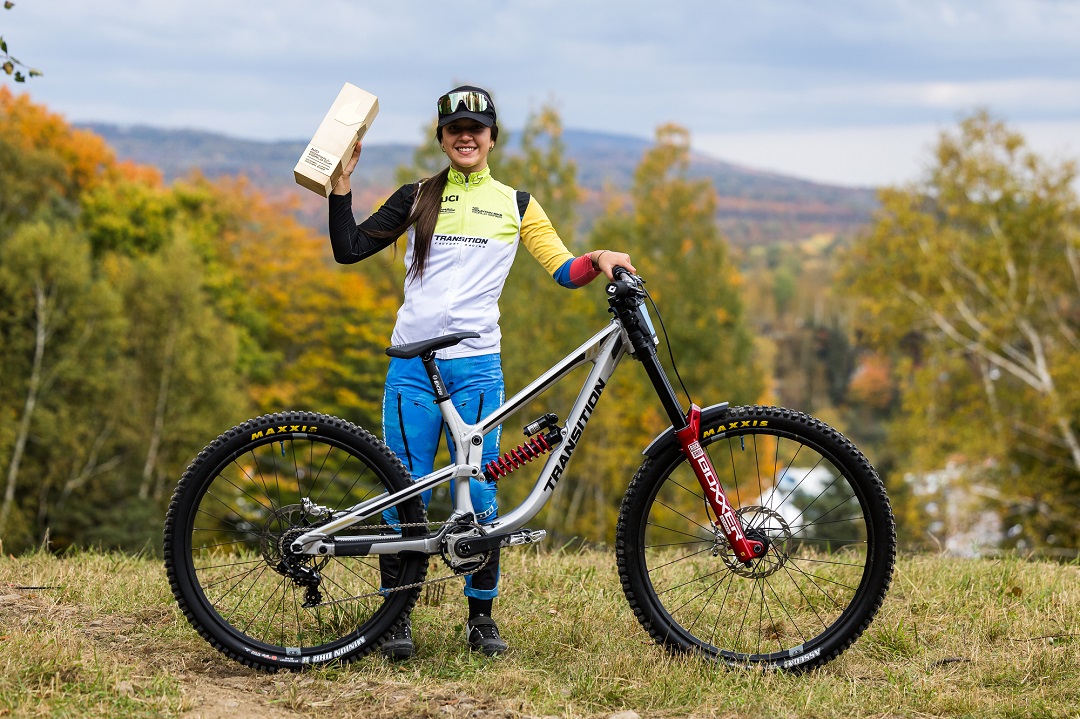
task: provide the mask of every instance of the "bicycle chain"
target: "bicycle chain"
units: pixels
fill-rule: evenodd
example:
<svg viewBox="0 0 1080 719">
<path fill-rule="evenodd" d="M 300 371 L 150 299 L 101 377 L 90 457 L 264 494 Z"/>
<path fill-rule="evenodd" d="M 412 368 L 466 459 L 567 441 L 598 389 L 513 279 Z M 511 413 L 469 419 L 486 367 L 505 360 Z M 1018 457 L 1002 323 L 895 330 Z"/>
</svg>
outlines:
<svg viewBox="0 0 1080 719">
<path fill-rule="evenodd" d="M 483 561 L 476 567 L 469 571 L 459 572 L 451 566 L 454 574 L 450 576 L 435 579 L 416 582 L 389 589 L 337 599 L 320 603 L 311 608 L 319 608 L 370 597 L 383 596 L 387 594 L 403 591 L 426 585 L 432 585 L 461 577 L 469 576 L 486 567 L 492 555 L 489 551 Z M 394 530 L 403 528 L 440 526 L 450 524 L 449 520 L 441 522 L 407 523 L 400 523 L 396 525 L 369 525 L 368 528 L 377 530 L 386 529 Z"/>
</svg>

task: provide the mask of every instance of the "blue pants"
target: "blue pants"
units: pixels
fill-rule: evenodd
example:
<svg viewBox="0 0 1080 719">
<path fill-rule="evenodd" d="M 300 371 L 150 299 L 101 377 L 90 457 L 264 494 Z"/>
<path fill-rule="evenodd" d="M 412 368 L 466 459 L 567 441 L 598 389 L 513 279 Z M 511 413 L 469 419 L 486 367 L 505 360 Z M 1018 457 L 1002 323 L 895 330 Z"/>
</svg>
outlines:
<svg viewBox="0 0 1080 719">
<path fill-rule="evenodd" d="M 432 472 L 440 435 L 445 432 L 452 457 L 454 449 L 438 406 L 434 402 L 434 393 L 421 359 L 391 358 L 383 398 L 383 439 L 406 466 L 414 480 Z M 451 400 L 466 423 L 474 424 L 504 402 L 504 386 L 500 354 L 495 353 L 436 361 Z M 498 595 L 498 550 L 482 570 L 465 578 L 465 596 L 480 599 L 491 599 Z M 489 524 L 497 517 L 496 484 L 482 480 L 470 479 L 470 494 L 478 524 Z M 498 457 L 501 426 L 485 435 L 482 461 L 484 465 Z M 398 522 L 396 507 L 383 513 L 384 523 L 393 525 Z M 426 507 L 432 494 L 427 491 L 421 495 Z M 383 562 L 384 573 L 393 569 Z"/>
</svg>

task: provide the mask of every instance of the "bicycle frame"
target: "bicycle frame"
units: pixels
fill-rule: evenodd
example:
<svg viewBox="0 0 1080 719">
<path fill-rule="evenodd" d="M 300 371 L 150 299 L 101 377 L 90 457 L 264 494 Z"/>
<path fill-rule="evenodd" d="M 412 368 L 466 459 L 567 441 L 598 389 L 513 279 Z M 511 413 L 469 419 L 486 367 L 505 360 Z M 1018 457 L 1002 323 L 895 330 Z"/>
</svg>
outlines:
<svg viewBox="0 0 1080 719">
<path fill-rule="evenodd" d="M 640 286 L 636 282 L 608 284 L 609 303 L 616 317 L 603 329 L 475 425 L 465 423 L 451 401 L 437 400 L 454 447 L 455 463 L 417 479 L 409 488 L 367 500 L 333 516 L 328 522 L 294 539 L 291 549 L 296 554 L 352 556 L 414 552 L 430 555 L 439 553 L 444 536 L 455 520 L 474 516 L 468 481 L 455 481 L 482 477 L 483 436 L 531 401 L 552 387 L 577 368 L 589 363 L 594 365 L 576 398 L 564 426 L 562 438 L 546 460 L 530 494 L 516 508 L 485 526 L 486 533 L 502 536 L 520 529 L 546 505 L 578 446 L 580 438 L 613 372 L 627 353 L 632 353 L 643 365 L 676 430 L 678 439 L 718 520 L 716 525 L 724 534 L 739 558 L 746 563 L 767 549 L 759 540 L 747 538 L 707 456 L 699 445 L 699 408 L 694 404 L 685 414 L 655 354 L 656 337 L 642 305 Z M 420 538 L 337 535 L 351 526 L 448 481 L 453 481 L 453 512 L 441 532 Z M 424 358 L 437 398 L 447 399 L 432 353 Z M 532 541 L 526 538 L 514 543 Z"/>
<path fill-rule="evenodd" d="M 363 544 L 363 554 L 394 554 L 405 551 L 438 554 L 439 534 L 421 539 L 413 539 L 334 536 L 352 525 L 448 481 L 482 476 L 483 437 L 528 403 L 549 389 L 579 367 L 592 362 L 593 367 L 573 404 L 565 425 L 566 429 L 562 442 L 555 446 L 544 464 L 532 490 L 519 506 L 484 527 L 490 531 L 506 532 L 521 528 L 543 508 L 553 492 L 578 445 L 578 441 L 610 377 L 626 353 L 626 333 L 619 321 L 614 318 L 607 326 L 475 425 L 465 423 L 452 402 L 441 402 L 439 406 L 455 449 L 456 463 L 419 478 L 407 489 L 365 501 L 337 515 L 329 522 L 297 538 L 293 545 L 302 545 L 305 554 L 343 554 L 341 545 Z M 460 518 L 473 513 L 468 481 L 460 481 L 454 486 L 452 518 Z M 336 543 L 327 541 L 333 535 Z"/>
</svg>

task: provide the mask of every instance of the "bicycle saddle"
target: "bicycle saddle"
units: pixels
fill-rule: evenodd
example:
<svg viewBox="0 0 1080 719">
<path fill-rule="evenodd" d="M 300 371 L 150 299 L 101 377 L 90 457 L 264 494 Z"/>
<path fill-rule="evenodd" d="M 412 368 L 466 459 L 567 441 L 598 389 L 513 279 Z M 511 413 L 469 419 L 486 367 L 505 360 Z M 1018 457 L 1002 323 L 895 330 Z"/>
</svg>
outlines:
<svg viewBox="0 0 1080 719">
<path fill-rule="evenodd" d="M 406 359 L 417 357 L 429 352 L 453 346 L 466 339 L 479 338 L 480 334 L 473 332 L 461 332 L 402 345 L 392 346 L 386 349 L 385 353 L 391 357 Z"/>
</svg>

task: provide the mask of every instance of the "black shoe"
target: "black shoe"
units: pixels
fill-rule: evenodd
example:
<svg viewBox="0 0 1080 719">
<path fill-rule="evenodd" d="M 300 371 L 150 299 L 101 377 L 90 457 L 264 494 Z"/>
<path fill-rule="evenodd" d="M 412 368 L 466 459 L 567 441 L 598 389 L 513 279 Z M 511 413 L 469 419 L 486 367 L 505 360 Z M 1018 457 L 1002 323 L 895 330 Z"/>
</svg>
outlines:
<svg viewBox="0 0 1080 719">
<path fill-rule="evenodd" d="M 482 653 L 487 656 L 492 657 L 500 655 L 508 649 L 508 644 L 500 637 L 497 625 L 491 617 L 485 616 L 480 616 L 468 621 L 467 628 L 467 636 L 470 647 L 474 650 Z"/>
<path fill-rule="evenodd" d="M 382 653 L 389 661 L 400 661 L 408 659 L 414 656 L 415 650 L 411 629 L 411 618 L 406 618 L 399 626 L 384 637 L 381 646 Z"/>
</svg>

